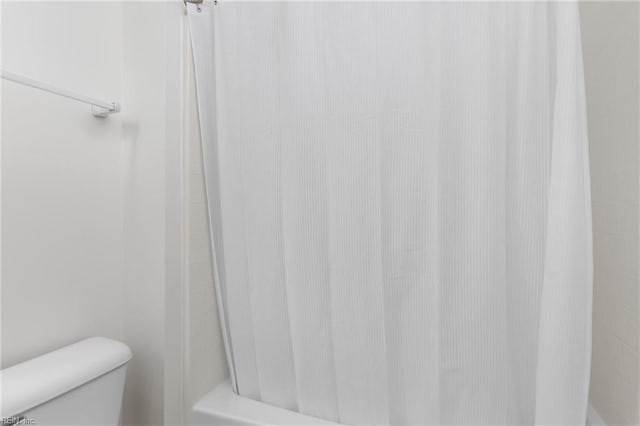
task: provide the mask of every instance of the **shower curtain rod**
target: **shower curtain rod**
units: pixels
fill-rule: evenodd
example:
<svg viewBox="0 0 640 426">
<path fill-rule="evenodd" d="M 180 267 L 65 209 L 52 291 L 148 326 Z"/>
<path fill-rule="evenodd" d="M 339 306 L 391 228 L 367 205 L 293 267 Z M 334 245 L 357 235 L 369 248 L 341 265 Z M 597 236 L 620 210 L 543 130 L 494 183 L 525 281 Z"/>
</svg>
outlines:
<svg viewBox="0 0 640 426">
<path fill-rule="evenodd" d="M 118 102 L 103 101 L 77 94 L 67 90 L 56 87 L 47 83 L 42 82 L 4 70 L 0 70 L 0 77 L 7 80 L 41 90 L 88 104 L 92 106 L 92 114 L 96 117 L 104 118 L 109 116 L 110 114 L 120 112 L 120 106 Z"/>
</svg>

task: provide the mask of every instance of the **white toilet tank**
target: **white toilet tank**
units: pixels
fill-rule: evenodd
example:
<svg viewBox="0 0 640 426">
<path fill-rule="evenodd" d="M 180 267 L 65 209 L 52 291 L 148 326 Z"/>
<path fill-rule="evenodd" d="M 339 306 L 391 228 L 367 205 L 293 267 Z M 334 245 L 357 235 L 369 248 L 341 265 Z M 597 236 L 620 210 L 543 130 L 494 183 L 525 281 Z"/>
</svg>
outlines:
<svg viewBox="0 0 640 426">
<path fill-rule="evenodd" d="M 103 337 L 93 337 L 0 371 L 0 425 L 13 425 L 61 426 L 80 425 L 86 426 L 99 425 L 118 426 L 125 379 L 127 362 L 132 358 L 131 350 L 123 343 Z"/>
</svg>

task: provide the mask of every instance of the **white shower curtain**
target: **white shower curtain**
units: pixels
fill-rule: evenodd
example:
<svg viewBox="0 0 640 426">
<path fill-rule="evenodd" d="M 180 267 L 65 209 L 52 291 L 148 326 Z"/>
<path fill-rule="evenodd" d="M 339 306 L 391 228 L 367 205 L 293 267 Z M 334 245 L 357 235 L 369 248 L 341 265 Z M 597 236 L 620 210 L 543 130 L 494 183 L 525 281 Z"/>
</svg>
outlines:
<svg viewBox="0 0 640 426">
<path fill-rule="evenodd" d="M 314 416 L 350 424 L 585 424 L 590 364 L 592 265 L 590 197 L 584 87 L 577 3 L 527 2 L 219 2 L 189 9 L 217 285 L 234 385 L 241 395 Z"/>
</svg>

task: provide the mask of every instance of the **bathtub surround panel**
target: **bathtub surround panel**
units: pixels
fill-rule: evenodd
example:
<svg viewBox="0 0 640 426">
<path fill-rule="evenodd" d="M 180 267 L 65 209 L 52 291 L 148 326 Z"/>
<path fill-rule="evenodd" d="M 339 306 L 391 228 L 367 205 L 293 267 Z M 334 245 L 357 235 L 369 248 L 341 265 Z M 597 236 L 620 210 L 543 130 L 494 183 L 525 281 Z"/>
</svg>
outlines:
<svg viewBox="0 0 640 426">
<path fill-rule="evenodd" d="M 591 335 L 591 221 L 584 88 L 577 4 L 567 3 L 223 3 L 189 7 L 215 264 L 234 385 L 242 395 L 318 417 L 348 423 L 435 424 L 584 424 L 587 409 Z"/>
<path fill-rule="evenodd" d="M 229 372 L 222 333 L 213 274 L 213 259 L 211 252 L 202 160 L 202 149 L 197 108 L 192 53 L 189 45 L 185 50 L 185 77 L 186 83 L 185 113 L 186 117 L 185 136 L 185 190 L 184 194 L 186 251 L 185 256 L 186 278 L 186 320 L 185 408 L 193 407 L 197 400 L 224 380 L 229 378 Z"/>
</svg>

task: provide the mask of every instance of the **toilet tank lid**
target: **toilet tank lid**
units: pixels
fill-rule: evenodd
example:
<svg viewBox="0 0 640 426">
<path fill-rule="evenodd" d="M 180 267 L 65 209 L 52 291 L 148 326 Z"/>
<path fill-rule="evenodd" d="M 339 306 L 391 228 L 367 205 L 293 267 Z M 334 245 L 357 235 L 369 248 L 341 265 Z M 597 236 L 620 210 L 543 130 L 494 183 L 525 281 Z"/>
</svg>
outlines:
<svg viewBox="0 0 640 426">
<path fill-rule="evenodd" d="M 17 415 L 37 406 L 82 385 L 127 363 L 131 359 L 132 354 L 128 346 L 118 341 L 102 337 L 92 337 L 5 369 L 0 370 L 0 417 L 5 418 Z"/>
</svg>

